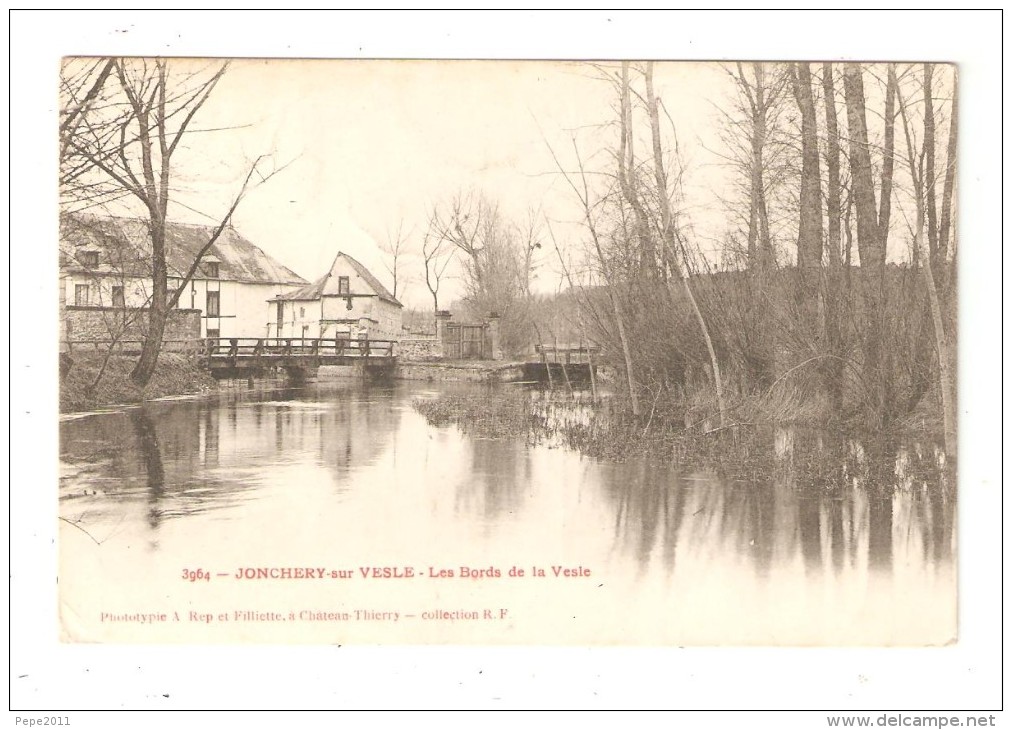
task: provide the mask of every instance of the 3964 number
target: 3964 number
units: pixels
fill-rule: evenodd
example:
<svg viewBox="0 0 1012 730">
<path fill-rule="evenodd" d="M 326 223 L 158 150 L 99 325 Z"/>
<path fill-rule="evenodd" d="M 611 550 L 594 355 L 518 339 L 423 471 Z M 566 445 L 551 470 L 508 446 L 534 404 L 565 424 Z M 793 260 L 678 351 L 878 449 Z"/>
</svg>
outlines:
<svg viewBox="0 0 1012 730">
<path fill-rule="evenodd" d="M 195 570 L 184 568 L 182 572 L 182 579 L 190 582 L 205 581 L 209 581 L 211 576 L 210 572 L 203 569 L 197 569 Z"/>
</svg>

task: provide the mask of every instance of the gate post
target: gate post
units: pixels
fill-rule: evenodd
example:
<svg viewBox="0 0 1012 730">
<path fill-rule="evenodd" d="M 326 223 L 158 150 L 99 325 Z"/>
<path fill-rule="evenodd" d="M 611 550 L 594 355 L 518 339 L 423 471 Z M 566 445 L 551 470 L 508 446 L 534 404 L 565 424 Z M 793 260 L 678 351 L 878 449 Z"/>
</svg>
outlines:
<svg viewBox="0 0 1012 730">
<path fill-rule="evenodd" d="M 501 347 L 500 315 L 496 312 L 491 312 L 489 317 L 490 343 L 491 351 L 490 356 L 492 360 L 503 360 L 503 355 Z"/>
<path fill-rule="evenodd" d="M 440 310 L 435 313 L 436 338 L 441 350 L 443 359 L 448 357 L 446 346 L 446 327 L 452 315 L 448 310 Z"/>
</svg>

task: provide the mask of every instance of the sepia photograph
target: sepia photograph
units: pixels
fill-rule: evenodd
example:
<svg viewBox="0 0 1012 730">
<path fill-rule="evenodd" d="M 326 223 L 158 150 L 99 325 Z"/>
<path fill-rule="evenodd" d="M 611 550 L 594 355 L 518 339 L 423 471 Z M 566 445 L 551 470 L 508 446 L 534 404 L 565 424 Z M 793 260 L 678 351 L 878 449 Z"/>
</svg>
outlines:
<svg viewBox="0 0 1012 730">
<path fill-rule="evenodd" d="M 371 61 L 67 58 L 61 74 L 60 314 L 61 318 L 61 621 L 66 640 L 732 644 L 942 644 L 956 639 L 956 318 L 958 73 L 946 64 Z"/>
<path fill-rule="evenodd" d="M 739 52 L 687 60 L 678 50 L 552 58 L 299 55 L 122 50 L 108 44 L 61 53 L 50 79 L 56 198 L 35 212 L 53 221 L 39 276 L 53 294 L 52 387 L 57 403 L 51 500 L 55 591 L 53 638 L 62 647 L 295 647 L 349 651 L 438 647 L 846 649 L 951 652 L 964 640 L 966 443 L 966 287 L 963 223 L 964 66 L 946 54 L 888 57 Z"/>
</svg>

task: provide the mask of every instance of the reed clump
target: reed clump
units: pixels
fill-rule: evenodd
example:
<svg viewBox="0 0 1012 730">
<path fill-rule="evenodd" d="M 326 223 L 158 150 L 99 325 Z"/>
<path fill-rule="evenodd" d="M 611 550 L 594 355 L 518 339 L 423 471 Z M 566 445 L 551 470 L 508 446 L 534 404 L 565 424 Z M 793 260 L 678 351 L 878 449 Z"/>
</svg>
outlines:
<svg viewBox="0 0 1012 730">
<path fill-rule="evenodd" d="M 779 411 L 798 415 L 800 404 L 810 402 L 794 387 L 784 393 L 742 402 L 738 416 L 755 418 L 721 425 L 693 403 L 654 401 L 648 412 L 635 416 L 623 398 L 615 396 L 593 403 L 586 397 L 536 391 L 521 391 L 475 395 L 453 394 L 413 401 L 414 407 L 433 427 L 453 426 L 476 438 L 514 439 L 531 446 L 568 449 L 589 457 L 619 462 L 640 458 L 713 473 L 731 481 L 747 483 L 785 481 L 806 490 L 832 493 L 851 487 L 857 480 L 870 489 L 891 489 L 899 483 L 914 485 L 938 483 L 940 462 L 931 438 L 914 442 L 906 435 L 888 434 L 862 439 L 849 435 L 844 425 L 814 428 L 802 422 L 786 425 L 772 423 L 765 409 L 775 405 Z M 917 443 L 913 449 L 902 444 Z"/>
</svg>

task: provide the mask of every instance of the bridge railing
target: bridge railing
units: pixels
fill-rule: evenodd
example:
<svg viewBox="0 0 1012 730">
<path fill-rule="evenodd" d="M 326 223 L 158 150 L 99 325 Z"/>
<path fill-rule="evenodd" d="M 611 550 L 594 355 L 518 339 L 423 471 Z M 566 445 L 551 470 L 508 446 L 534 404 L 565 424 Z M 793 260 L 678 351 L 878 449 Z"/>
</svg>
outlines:
<svg viewBox="0 0 1012 730">
<path fill-rule="evenodd" d="M 591 362 L 591 358 L 598 355 L 601 351 L 600 347 L 583 345 L 576 346 L 562 345 L 551 345 L 535 344 L 534 349 L 541 362 L 584 364 Z"/>
<path fill-rule="evenodd" d="M 396 341 L 361 338 L 337 337 L 333 338 L 205 338 L 204 355 L 212 359 L 247 357 L 262 358 L 268 360 L 294 357 L 299 358 L 325 358 L 329 356 L 348 357 L 392 357 L 395 353 Z"/>
</svg>

